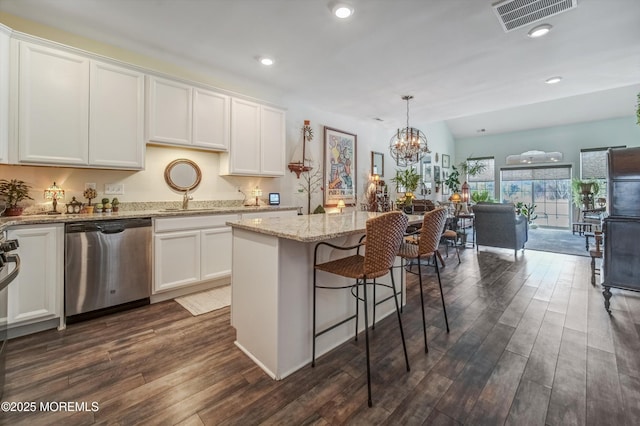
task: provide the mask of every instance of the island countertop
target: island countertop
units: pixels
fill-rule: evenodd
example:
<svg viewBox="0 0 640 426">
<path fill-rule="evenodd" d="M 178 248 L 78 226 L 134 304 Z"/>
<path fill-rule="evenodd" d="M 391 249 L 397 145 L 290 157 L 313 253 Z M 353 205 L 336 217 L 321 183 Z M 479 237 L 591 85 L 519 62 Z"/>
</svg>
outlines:
<svg viewBox="0 0 640 426">
<path fill-rule="evenodd" d="M 226 222 L 229 226 L 259 233 L 302 242 L 315 242 L 345 236 L 364 233 L 367 220 L 382 214 L 377 212 L 354 211 L 337 214 L 319 214 L 282 217 L 236 220 Z M 408 215 L 410 224 L 422 223 L 423 216 L 417 215 Z"/>
</svg>

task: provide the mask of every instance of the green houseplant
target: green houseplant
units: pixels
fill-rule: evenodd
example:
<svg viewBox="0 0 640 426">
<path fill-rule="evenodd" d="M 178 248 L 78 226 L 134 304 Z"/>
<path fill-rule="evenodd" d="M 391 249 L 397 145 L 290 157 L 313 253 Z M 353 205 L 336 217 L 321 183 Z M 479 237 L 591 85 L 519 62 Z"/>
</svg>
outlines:
<svg viewBox="0 0 640 426">
<path fill-rule="evenodd" d="M 451 193 L 452 194 L 460 192 L 460 171 L 456 166 L 452 166 L 452 171 L 444 182 L 444 185 L 448 187 Z"/>
<path fill-rule="evenodd" d="M 574 205 L 579 208 L 588 209 L 593 206 L 588 205 L 589 194 L 593 195 L 590 197 L 592 200 L 596 199 L 600 191 L 600 185 L 598 181 L 594 180 L 583 180 L 575 178 L 571 181 L 572 193 L 572 200 Z"/>
<path fill-rule="evenodd" d="M 397 192 L 405 192 L 405 204 L 410 205 L 414 196 L 413 194 L 416 190 L 420 181 L 420 176 L 414 168 L 408 168 L 403 170 L 396 170 L 396 176 L 390 180 L 395 183 Z"/>
<path fill-rule="evenodd" d="M 22 215 L 23 207 L 18 206 L 18 203 L 23 200 L 28 199 L 34 200 L 28 194 L 31 187 L 22 180 L 11 179 L 13 180 L 2 179 L 0 182 L 0 196 L 4 197 L 7 205 L 4 215 L 7 216 L 17 216 Z"/>
</svg>

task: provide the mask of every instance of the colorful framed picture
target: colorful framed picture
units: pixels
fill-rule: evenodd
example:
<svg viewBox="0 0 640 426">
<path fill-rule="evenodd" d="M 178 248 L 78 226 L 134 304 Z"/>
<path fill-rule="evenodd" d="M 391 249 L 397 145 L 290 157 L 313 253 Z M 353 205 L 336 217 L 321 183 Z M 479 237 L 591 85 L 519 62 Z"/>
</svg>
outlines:
<svg viewBox="0 0 640 426">
<path fill-rule="evenodd" d="M 449 168 L 450 166 L 450 156 L 446 154 L 442 154 L 442 167 L 445 168 Z"/>
<path fill-rule="evenodd" d="M 353 134 L 329 127 L 324 127 L 324 206 L 331 207 L 337 206 L 339 200 L 343 200 L 346 205 L 356 205 L 356 161 L 357 135 Z"/>
</svg>

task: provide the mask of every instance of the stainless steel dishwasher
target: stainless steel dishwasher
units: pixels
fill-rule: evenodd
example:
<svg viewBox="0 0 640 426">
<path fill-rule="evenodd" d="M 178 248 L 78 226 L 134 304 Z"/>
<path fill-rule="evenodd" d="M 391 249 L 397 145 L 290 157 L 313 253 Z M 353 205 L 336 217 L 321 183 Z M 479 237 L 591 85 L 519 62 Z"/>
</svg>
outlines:
<svg viewBox="0 0 640 426">
<path fill-rule="evenodd" d="M 149 303 L 151 287 L 151 218 L 146 218 L 79 222 L 66 224 L 65 229 L 65 315 L 69 323 L 122 309 Z"/>
</svg>

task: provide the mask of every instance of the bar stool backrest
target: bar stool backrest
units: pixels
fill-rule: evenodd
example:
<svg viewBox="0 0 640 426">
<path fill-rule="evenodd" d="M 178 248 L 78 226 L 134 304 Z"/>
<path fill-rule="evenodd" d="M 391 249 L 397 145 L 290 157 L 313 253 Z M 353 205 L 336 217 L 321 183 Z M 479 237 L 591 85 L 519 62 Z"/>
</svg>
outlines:
<svg viewBox="0 0 640 426">
<path fill-rule="evenodd" d="M 421 256 L 424 255 L 434 253 L 438 248 L 439 244 L 446 221 L 447 209 L 443 207 L 439 207 L 434 210 L 425 213 L 419 239 L 419 252 Z"/>
<path fill-rule="evenodd" d="M 399 211 L 393 211 L 381 215 L 366 221 L 366 248 L 364 258 L 364 273 L 369 277 L 379 276 L 383 273 L 386 274 L 393 265 L 408 224 L 408 217 Z"/>
</svg>

